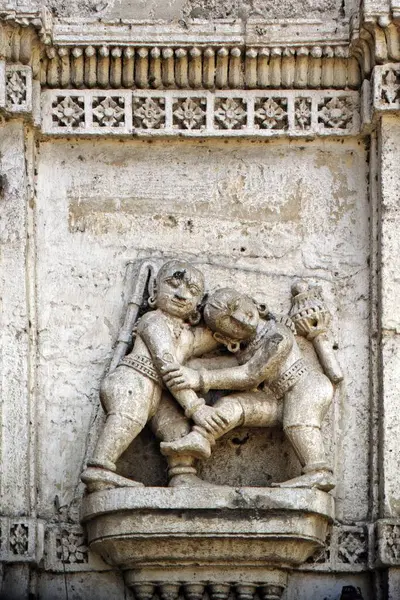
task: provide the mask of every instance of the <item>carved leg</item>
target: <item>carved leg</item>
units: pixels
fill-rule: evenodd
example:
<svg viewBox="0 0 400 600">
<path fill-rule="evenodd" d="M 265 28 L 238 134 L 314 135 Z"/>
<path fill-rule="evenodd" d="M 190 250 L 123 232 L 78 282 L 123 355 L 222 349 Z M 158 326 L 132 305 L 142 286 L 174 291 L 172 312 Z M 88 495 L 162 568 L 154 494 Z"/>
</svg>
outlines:
<svg viewBox="0 0 400 600">
<path fill-rule="evenodd" d="M 333 474 L 327 463 L 325 453 L 321 431 L 320 427 L 299 425 L 285 428 L 285 432 L 294 449 L 299 460 L 302 466 L 303 475 L 284 482 L 273 484 L 274 487 L 315 487 L 325 491 L 329 491 L 335 486 L 335 482 Z"/>
<path fill-rule="evenodd" d="M 143 424 L 137 422 L 127 415 L 119 414 L 109 414 L 95 449 L 93 456 L 88 462 L 88 468 L 82 473 L 81 478 L 83 482 L 87 485 L 89 492 L 116 487 L 132 487 L 143 486 L 143 484 L 116 474 L 116 461 L 128 447 L 135 437 L 139 434 L 143 427 Z"/>
<path fill-rule="evenodd" d="M 211 434 L 202 427 L 195 425 L 189 434 L 171 443 L 160 443 L 161 452 L 166 456 L 174 456 L 180 454 L 184 454 L 198 458 L 208 458 L 211 454 L 211 448 L 215 441 L 232 429 L 242 424 L 244 420 L 244 413 L 242 405 L 238 399 L 233 397 L 226 397 L 219 400 L 214 407 L 223 420 L 227 424 L 219 429 L 218 433 Z"/>
<path fill-rule="evenodd" d="M 163 440 L 160 445 L 161 452 L 165 454 L 161 448 L 165 445 L 169 445 L 180 442 L 190 436 L 191 423 L 169 393 L 163 393 L 158 410 L 151 422 L 151 427 L 158 439 Z M 196 466 L 196 457 L 191 453 L 184 451 L 179 453 L 173 452 L 167 456 L 169 481 L 169 487 L 222 487 L 208 482 L 207 482 L 198 477 Z"/>
<path fill-rule="evenodd" d="M 183 437 L 190 432 L 190 422 L 184 414 L 183 411 L 176 401 L 169 393 L 164 391 L 162 394 L 159 406 L 155 415 L 150 422 L 152 430 L 158 439 L 167 442 L 173 441 Z M 194 457 L 186 455 L 175 455 L 167 458 L 168 466 L 169 487 L 205 485 L 205 482 L 198 477 Z"/>
<path fill-rule="evenodd" d="M 105 378 L 101 385 L 100 396 L 103 407 L 107 414 L 106 422 L 98 440 L 93 456 L 88 462 L 88 468 L 81 476 L 82 480 L 87 484 L 89 491 L 106 487 L 114 487 L 143 485 L 129 479 L 114 474 L 116 470 L 116 462 L 122 454 L 141 431 L 158 404 L 161 393 L 161 389 L 158 384 L 130 367 L 121 365 L 112 373 Z"/>
<path fill-rule="evenodd" d="M 118 459 L 140 432 L 143 428 L 143 424 L 138 422 L 128 415 L 120 414 L 109 414 L 96 446 L 92 458 L 88 461 L 88 465 L 104 468 L 112 471 L 116 471 L 116 466 L 115 464 Z"/>
</svg>

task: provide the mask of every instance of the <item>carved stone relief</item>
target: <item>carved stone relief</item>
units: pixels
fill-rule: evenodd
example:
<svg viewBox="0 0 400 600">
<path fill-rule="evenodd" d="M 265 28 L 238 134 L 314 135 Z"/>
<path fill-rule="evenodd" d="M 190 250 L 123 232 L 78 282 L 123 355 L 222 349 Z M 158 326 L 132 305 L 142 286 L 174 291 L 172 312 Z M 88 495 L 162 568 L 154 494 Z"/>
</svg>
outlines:
<svg viewBox="0 0 400 600">
<path fill-rule="evenodd" d="M 247 91 L 227 92 L 202 92 L 166 91 L 151 92 L 136 90 L 132 93 L 121 89 L 118 93 L 98 90 L 52 90 L 43 93 L 43 132 L 50 134 L 64 134 L 68 133 L 98 135 L 108 133 L 123 135 L 185 135 L 194 137 L 213 136 L 238 136 L 251 135 L 261 137 L 279 136 L 340 135 L 354 135 L 359 131 L 360 125 L 358 110 L 359 96 L 357 92 L 337 92 L 333 91 L 305 92 L 291 90 L 286 92 L 278 90 L 265 93 Z"/>
<path fill-rule="evenodd" d="M 136 2 L 48 0 L 53 16 L 39 0 L 0 0 L 0 131 L 19 143 L 12 148 L 21 178 L 13 176 L 6 142 L 1 148 L 0 196 L 7 213 L 5 263 L 27 290 L 2 280 L 0 287 L 29 307 L 14 331 L 27 339 L 26 371 L 12 355 L 13 341 L 9 335 L 3 380 L 2 487 L 5 516 L 0 518 L 0 559 L 9 568 L 28 573 L 31 563 L 36 572 L 28 586 L 32 594 L 57 577 L 67 587 L 92 576 L 99 590 L 118 567 L 138 600 L 277 600 L 307 581 L 342 581 L 349 594 L 365 581 L 364 598 L 374 596 L 368 585 L 383 580 L 391 600 L 398 599 L 400 554 L 396 460 L 397 307 L 388 298 L 398 298 L 395 285 L 398 138 L 393 134 L 400 109 L 399 0 L 354 2 L 194 0 Z M 184 319 L 163 310 L 159 294 L 168 295 L 160 276 L 161 258 L 176 254 L 180 264 L 166 277 L 208 293 Z M 98 389 L 117 331 L 125 260 L 154 254 L 130 280 L 137 285 L 109 372 L 101 384 L 106 426 L 97 412 Z M 260 290 L 277 285 L 284 315 L 273 315 L 252 298 L 258 274 L 269 272 Z M 54 491 L 65 497 L 69 512 L 61 516 L 53 513 Z M 161 336 L 152 338 L 152 317 L 162 311 Z M 339 340 L 346 385 L 333 350 Z M 368 150 L 370 205 L 366 194 L 365 146 Z M 49 438 L 56 440 L 61 455 L 53 462 Z M 13 329 L 20 306 L 5 311 Z M 265 456 L 272 457 L 259 478 L 254 476 Z M 131 465 L 147 453 L 153 455 L 136 470 Z M 236 335 L 230 335 L 227 317 L 235 321 Z M 252 461 L 251 473 L 233 473 Z M 307 279 L 291 289 L 298 272 Z M 158 471 L 145 476 L 153 458 Z M 21 404 L 9 405 L 15 389 Z M 82 527 L 77 513 L 83 493 Z M 164 353 L 157 355 L 158 342 L 167 345 Z M 53 184 L 53 164 L 60 180 Z M 55 255 L 47 259 L 49 241 Z M 209 339 L 206 349 L 195 345 Z"/>
<path fill-rule="evenodd" d="M 320 288 L 309 288 L 303 281 L 294 285 L 292 308 L 284 323 L 278 323 L 266 306 L 256 304 L 251 298 L 228 288 L 223 288 L 206 297 L 203 273 L 187 262 L 176 260 L 165 263 L 157 272 L 152 262 L 144 262 L 139 268 L 133 294 L 108 375 L 102 384 L 101 399 L 107 414 L 106 423 L 88 467 L 81 476 L 90 491 L 118 487 L 143 485 L 116 474 L 116 462 L 149 420 L 169 465 L 170 486 L 207 485 L 197 477 L 195 460 L 209 457 L 216 440 L 237 426 L 269 427 L 281 424 L 297 455 L 303 470 L 303 475 L 287 482 L 274 484 L 279 487 L 314 487 L 328 491 L 334 487 L 334 479 L 325 455 L 320 427 L 332 399 L 333 389 L 329 379 L 336 384 L 343 378 L 327 335 L 330 316 L 322 298 Z M 327 377 L 309 367 L 296 343 L 295 332 L 312 341 Z M 223 397 L 213 406 L 208 406 L 202 396 L 216 389 L 237 391 Z M 147 312 L 136 321 L 143 302 L 147 304 Z M 190 360 L 196 357 L 195 369 L 189 368 Z M 211 360 L 206 357 L 211 352 L 217 353 Z M 226 348 L 230 354 L 218 356 Z"/>
</svg>

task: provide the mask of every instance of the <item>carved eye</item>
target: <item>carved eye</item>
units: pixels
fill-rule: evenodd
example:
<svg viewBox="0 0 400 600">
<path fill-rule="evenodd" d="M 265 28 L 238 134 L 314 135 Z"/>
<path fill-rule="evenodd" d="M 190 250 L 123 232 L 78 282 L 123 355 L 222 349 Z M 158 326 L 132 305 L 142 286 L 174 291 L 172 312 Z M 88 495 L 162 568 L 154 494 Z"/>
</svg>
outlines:
<svg viewBox="0 0 400 600">
<path fill-rule="evenodd" d="M 180 280 L 179 280 L 174 277 L 169 277 L 171 278 L 166 279 L 166 283 L 168 283 L 171 287 L 176 288 L 178 288 L 180 284 Z"/>
<path fill-rule="evenodd" d="M 198 287 L 194 285 L 191 285 L 189 289 L 192 295 L 195 296 L 199 295 L 200 291 Z"/>
<path fill-rule="evenodd" d="M 230 312 L 234 312 L 238 309 L 239 305 L 239 300 L 232 300 L 229 304 L 229 308 Z"/>
</svg>

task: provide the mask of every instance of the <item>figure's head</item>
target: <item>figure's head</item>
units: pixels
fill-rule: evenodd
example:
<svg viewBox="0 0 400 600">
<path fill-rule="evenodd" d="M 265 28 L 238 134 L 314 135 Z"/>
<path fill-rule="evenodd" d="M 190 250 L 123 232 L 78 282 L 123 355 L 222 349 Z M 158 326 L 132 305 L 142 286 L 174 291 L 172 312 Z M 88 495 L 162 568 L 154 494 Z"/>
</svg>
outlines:
<svg viewBox="0 0 400 600">
<path fill-rule="evenodd" d="M 204 318 L 207 325 L 214 333 L 214 338 L 226 345 L 230 351 L 235 351 L 239 349 L 241 341 L 245 341 L 250 339 L 255 335 L 259 321 L 260 315 L 259 309 L 254 300 L 248 296 L 240 293 L 230 288 L 221 288 L 215 292 L 207 299 L 204 310 Z"/>
<path fill-rule="evenodd" d="M 164 264 L 160 269 L 157 275 L 151 296 L 148 303 L 173 316 L 186 320 L 194 321 L 199 320 L 198 306 L 201 302 L 204 295 L 205 287 L 204 277 L 200 270 L 199 270 L 187 262 L 178 260 L 171 260 Z"/>
</svg>

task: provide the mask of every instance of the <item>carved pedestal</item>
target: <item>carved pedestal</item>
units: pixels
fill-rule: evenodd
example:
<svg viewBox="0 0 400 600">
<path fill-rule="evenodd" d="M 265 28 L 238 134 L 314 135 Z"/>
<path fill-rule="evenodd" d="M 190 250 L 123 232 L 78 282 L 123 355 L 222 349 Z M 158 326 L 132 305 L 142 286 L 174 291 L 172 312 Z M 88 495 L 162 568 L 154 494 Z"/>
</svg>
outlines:
<svg viewBox="0 0 400 600">
<path fill-rule="evenodd" d="M 144 593 L 144 586 L 161 586 L 167 582 L 174 585 L 227 586 L 228 590 L 234 583 L 239 596 L 244 593 L 243 586 L 254 589 L 264 586 L 264 598 L 280 597 L 286 585 L 286 571 L 303 563 L 324 543 L 328 526 L 334 515 L 334 502 L 331 496 L 321 491 L 301 489 L 241 488 L 183 488 L 172 489 L 154 488 L 134 489 L 124 488 L 92 493 L 84 501 L 81 517 L 87 528 L 90 548 L 101 555 L 108 563 L 124 570 L 127 584 L 133 587 L 139 596 Z"/>
</svg>

